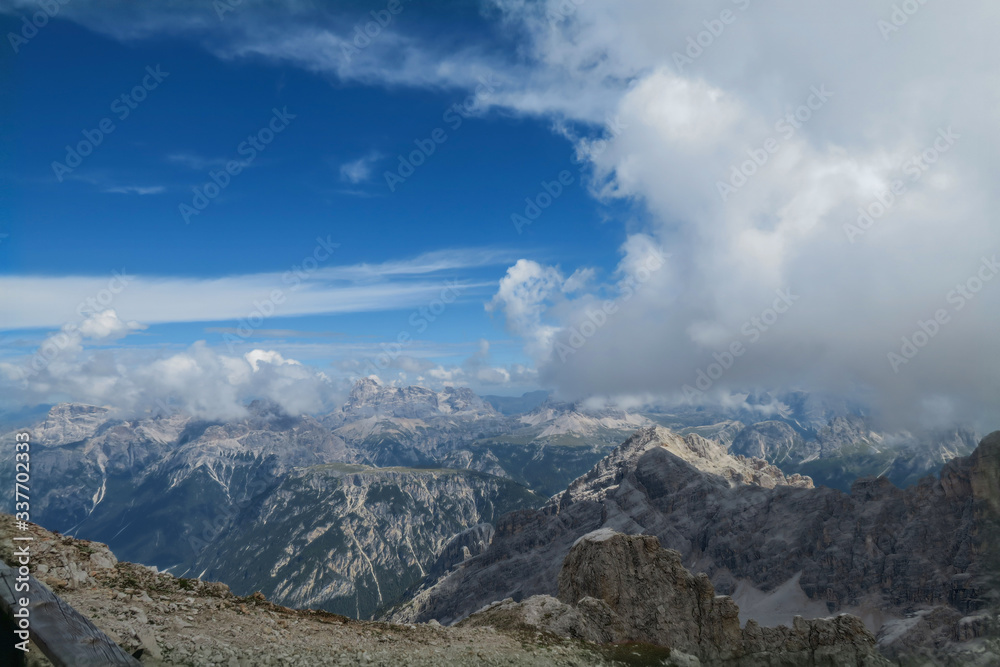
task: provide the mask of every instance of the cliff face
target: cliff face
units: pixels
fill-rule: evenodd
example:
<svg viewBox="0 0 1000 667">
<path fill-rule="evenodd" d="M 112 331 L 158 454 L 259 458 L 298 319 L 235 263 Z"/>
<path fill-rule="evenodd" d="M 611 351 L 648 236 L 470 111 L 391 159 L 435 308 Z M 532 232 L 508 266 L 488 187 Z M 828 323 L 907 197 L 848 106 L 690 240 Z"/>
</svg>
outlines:
<svg viewBox="0 0 1000 667">
<path fill-rule="evenodd" d="M 774 476 L 762 476 L 763 484 L 729 476 L 738 464 L 694 456 L 698 447 L 687 448 L 655 431 L 642 431 L 539 511 L 520 512 L 500 520 L 490 549 L 418 595 L 403 615 L 453 622 L 496 600 L 558 592 L 560 564 L 580 536 L 603 527 L 626 533 L 655 535 L 662 544 L 679 552 L 684 563 L 707 573 L 720 592 L 733 593 L 743 585 L 768 596 L 791 584 L 804 601 L 825 606 L 826 614 L 847 610 L 863 615 L 872 630 L 925 610 L 949 609 L 947 636 L 960 637 L 964 628 L 987 628 L 975 619 L 995 604 L 996 537 L 1000 433 L 986 438 L 972 456 L 946 464 L 939 479 L 927 478 L 911 489 L 899 490 L 883 479 L 858 480 L 850 495 L 834 490 L 776 483 Z M 774 601 L 785 622 L 802 612 L 792 598 Z M 890 647 L 896 635 L 885 633 L 882 645 Z"/>
<path fill-rule="evenodd" d="M 458 563 L 464 558 L 463 546 L 481 552 L 493 530 L 483 525 L 512 510 L 537 506 L 545 500 L 511 481 L 471 471 L 451 470 L 380 469 L 357 465 L 333 464 L 293 470 L 274 490 L 257 499 L 221 532 L 187 571 L 204 578 L 226 582 L 240 595 L 259 591 L 285 606 L 319 608 L 360 618 L 371 618 L 377 610 L 397 604 L 406 589 L 426 576 L 440 556 Z M 455 545 L 458 553 L 442 553 L 452 536 L 478 526 Z"/>
<path fill-rule="evenodd" d="M 730 597 L 717 596 L 706 574 L 693 575 L 682 564 L 679 552 L 660 548 L 657 538 L 649 536 L 628 536 L 605 529 L 581 537 L 569 551 L 558 576 L 558 600 L 538 595 L 518 604 L 508 600 L 469 617 L 462 626 L 495 625 L 502 627 L 531 627 L 598 642 L 640 642 L 669 647 L 675 660 L 686 654 L 710 665 L 837 665 L 878 666 L 890 664 L 876 652 L 875 639 L 858 618 L 846 615 L 820 620 L 795 619 L 792 627 L 764 628 L 751 621 L 741 630 L 738 608 Z"/>
<path fill-rule="evenodd" d="M 396 603 L 405 590 L 426 575 L 450 537 L 514 509 L 540 506 L 546 500 L 514 482 L 469 470 L 376 469 L 358 463 L 367 457 L 310 416 L 287 417 L 265 403 L 254 402 L 246 419 L 220 424 L 200 422 L 179 415 L 126 421 L 112 418 L 106 409 L 66 404 L 52 409 L 47 419 L 32 430 L 32 473 L 46 482 L 32 498 L 32 519 L 53 529 L 109 542 L 122 558 L 159 567 L 184 576 L 203 574 L 225 581 L 241 592 L 264 591 L 286 604 L 321 607 L 363 617 Z M 475 397 L 456 390 L 434 398 L 435 410 L 464 410 Z M 13 475 L 13 447 L 0 452 L 0 482 Z"/>
</svg>

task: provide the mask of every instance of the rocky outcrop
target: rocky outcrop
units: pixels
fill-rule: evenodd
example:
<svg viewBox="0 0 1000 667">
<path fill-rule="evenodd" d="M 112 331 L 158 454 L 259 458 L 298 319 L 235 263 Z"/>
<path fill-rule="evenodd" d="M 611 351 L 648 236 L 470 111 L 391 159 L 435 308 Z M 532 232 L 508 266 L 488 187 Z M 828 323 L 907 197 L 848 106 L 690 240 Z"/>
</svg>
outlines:
<svg viewBox="0 0 1000 667">
<path fill-rule="evenodd" d="M 16 527 L 14 516 L 0 513 L 0 561 L 17 566 L 18 560 L 13 554 L 25 545 L 25 541 L 14 542 L 15 537 L 29 537 L 30 573 L 51 588 L 57 590 L 72 590 L 96 586 L 95 577 L 99 572 L 114 568 L 118 560 L 108 547 L 101 543 L 81 541 L 47 531 L 32 523 L 26 523 L 20 528 Z"/>
<path fill-rule="evenodd" d="M 494 628 L 444 628 L 438 624 L 398 625 L 358 621 L 317 610 L 296 610 L 274 604 L 259 592 L 243 597 L 234 595 L 225 585 L 198 579 L 178 578 L 134 563 L 118 562 L 105 545 L 58 535 L 30 523 L 26 531 L 16 528 L 11 515 L 0 514 L 0 559 L 11 566 L 19 563 L 12 555 L 11 535 L 34 537 L 31 570 L 65 602 L 84 615 L 124 650 L 136 656 L 143 665 L 294 665 L 298 667 L 353 665 L 427 667 L 479 667 L 486 665 L 537 667 L 621 666 L 604 655 L 615 650 L 576 640 L 502 632 Z M 51 665 L 33 643 L 28 655 L 28 665 Z M 66 576 L 68 572 L 86 572 L 86 580 Z"/>
<path fill-rule="evenodd" d="M 647 431 L 631 439 L 542 509 L 500 518 L 491 547 L 418 595 L 398 617 L 455 622 L 494 600 L 556 594 L 561 563 L 581 536 L 603 527 L 626 533 L 653 535 L 680 554 L 682 562 L 707 573 L 717 590 L 730 595 L 739 586 L 750 586 L 766 595 L 788 584 L 815 608 L 819 602 L 830 613 L 848 611 L 863 616 L 872 631 L 922 610 L 943 606 L 952 609 L 959 620 L 996 609 L 998 471 L 1000 432 L 984 439 L 971 457 L 953 460 L 943 468 L 940 479 L 926 478 L 912 489 L 900 490 L 884 479 L 859 480 L 848 495 L 832 489 L 778 484 L 774 476 L 762 477 L 768 484 L 741 483 L 726 475 L 741 467 L 738 462 L 696 457 L 697 443 L 686 443 Z M 790 596 L 777 607 L 786 623 L 803 611 Z M 901 651 L 925 650 L 911 645 Z M 926 634 L 912 640 L 933 640 Z M 887 651 L 893 639 L 881 645 Z M 930 645 L 931 653 L 944 650 Z"/>
<path fill-rule="evenodd" d="M 579 539 L 567 555 L 559 575 L 558 599 L 538 595 L 518 604 L 509 599 L 469 617 L 462 625 L 533 628 L 598 642 L 640 642 L 665 646 L 680 654 L 697 657 L 704 665 L 834 665 L 881 666 L 890 664 L 875 650 L 875 639 L 858 618 L 846 615 L 816 620 L 795 619 L 791 627 L 763 628 L 751 620 L 741 629 L 738 608 L 730 597 L 717 596 L 706 574 L 693 575 L 683 566 L 679 552 L 661 548 L 657 538 L 649 536 L 627 536 L 604 528 Z"/>
</svg>

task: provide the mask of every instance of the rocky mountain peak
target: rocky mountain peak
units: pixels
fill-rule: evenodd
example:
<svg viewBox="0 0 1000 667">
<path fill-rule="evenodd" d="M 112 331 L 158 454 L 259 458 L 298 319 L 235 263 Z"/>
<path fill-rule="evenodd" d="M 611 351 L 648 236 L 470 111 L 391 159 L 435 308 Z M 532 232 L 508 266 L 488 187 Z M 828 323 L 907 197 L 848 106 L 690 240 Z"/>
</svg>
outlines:
<svg viewBox="0 0 1000 667">
<path fill-rule="evenodd" d="M 381 417 L 409 419 L 420 419 L 442 415 L 462 413 L 490 416 L 498 415 L 494 409 L 468 388 L 446 387 L 441 393 L 419 386 L 398 387 L 383 385 L 372 378 L 362 378 L 355 383 L 347 401 L 340 412 L 343 417 L 354 419 L 376 416 Z"/>
<path fill-rule="evenodd" d="M 748 484 L 770 488 L 778 486 L 793 486 L 803 488 L 813 488 L 811 479 L 798 475 L 785 476 L 778 468 L 761 459 L 741 456 L 731 456 L 722 445 L 695 434 L 682 436 L 664 427 L 654 426 L 640 429 L 603 459 L 589 472 L 572 483 L 559 501 L 564 504 L 587 498 L 596 499 L 602 496 L 604 490 L 614 487 L 631 470 L 635 470 L 640 459 L 650 451 L 662 450 L 694 467 L 699 471 L 723 478 L 731 486 Z"/>
<path fill-rule="evenodd" d="M 35 430 L 33 434 L 33 440 L 43 440 L 48 444 L 55 446 L 80 441 L 93 435 L 111 416 L 110 410 L 104 407 L 75 403 L 63 403 L 54 406 L 50 409 L 46 418 Z"/>
<path fill-rule="evenodd" d="M 351 390 L 347 403 L 349 405 L 355 404 L 362 405 L 371 401 L 382 390 L 382 385 L 373 378 L 365 377 L 356 381 Z"/>
</svg>

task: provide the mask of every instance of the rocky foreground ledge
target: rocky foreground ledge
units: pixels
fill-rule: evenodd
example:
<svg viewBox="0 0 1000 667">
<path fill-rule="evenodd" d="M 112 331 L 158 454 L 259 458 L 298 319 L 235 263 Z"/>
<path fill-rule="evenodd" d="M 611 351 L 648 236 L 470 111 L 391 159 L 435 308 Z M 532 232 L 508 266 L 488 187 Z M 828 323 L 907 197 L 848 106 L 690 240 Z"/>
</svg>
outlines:
<svg viewBox="0 0 1000 667">
<path fill-rule="evenodd" d="M 235 597 L 225 585 L 175 577 L 136 564 L 119 562 L 105 545 L 66 537 L 30 524 L 33 550 L 32 567 L 37 578 L 84 615 L 126 650 L 150 665 L 387 665 L 663 665 L 667 666 L 744 665 L 759 667 L 813 665 L 872 667 L 891 664 L 875 652 L 874 639 L 857 619 L 845 615 L 832 619 L 797 622 L 793 628 L 761 628 L 751 622 L 741 630 L 736 605 L 728 597 L 716 596 L 705 575 L 694 576 L 682 566 L 677 552 L 661 549 L 655 538 L 600 531 L 579 541 L 566 560 L 560 580 L 559 599 L 537 596 L 518 604 L 510 600 L 493 605 L 453 628 L 436 624 L 397 624 L 359 621 L 315 610 L 295 610 L 272 604 L 259 594 Z M 10 515 L 0 515 L 0 559 L 12 563 L 14 523 Z M 35 648 L 31 664 L 47 665 Z"/>
<path fill-rule="evenodd" d="M 29 531 L 15 531 L 13 516 L 0 513 L 0 559 L 11 565 L 14 548 L 13 535 L 33 535 L 31 568 L 36 578 L 85 616 L 125 650 L 137 656 L 143 664 L 239 667 L 258 666 L 369 665 L 373 666 L 510 665 L 545 666 L 622 665 L 616 658 L 619 647 L 600 647 L 583 641 L 532 632 L 504 632 L 489 628 L 445 628 L 434 622 L 407 625 L 360 621 L 316 610 L 295 610 L 270 603 L 261 593 L 239 598 L 223 584 L 174 577 L 134 563 L 119 562 L 106 545 L 63 536 L 29 523 Z M 50 665 L 35 645 L 31 646 L 29 665 Z M 644 664 L 670 664 L 669 650 L 643 646 L 666 660 Z"/>
</svg>

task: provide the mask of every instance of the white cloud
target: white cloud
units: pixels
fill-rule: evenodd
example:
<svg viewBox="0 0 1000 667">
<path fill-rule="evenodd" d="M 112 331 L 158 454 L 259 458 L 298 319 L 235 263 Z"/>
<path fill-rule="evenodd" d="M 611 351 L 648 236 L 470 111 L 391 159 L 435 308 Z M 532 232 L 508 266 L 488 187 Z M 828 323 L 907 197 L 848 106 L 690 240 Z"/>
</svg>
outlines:
<svg viewBox="0 0 1000 667">
<path fill-rule="evenodd" d="M 486 307 L 488 312 L 503 312 L 508 329 L 526 340 L 529 352 L 537 357 L 550 348 L 558 328 L 545 323 L 542 317 L 550 301 L 557 298 L 562 293 L 565 279 L 556 267 L 545 267 L 532 260 L 521 259 L 508 269 L 506 274 L 501 280 L 496 294 Z"/>
<path fill-rule="evenodd" d="M 79 326 L 79 332 L 85 337 L 97 340 L 116 340 L 124 337 L 133 331 L 144 329 L 147 327 L 134 321 L 125 322 L 119 319 L 115 310 L 110 309 L 94 314 L 84 320 Z"/>
<path fill-rule="evenodd" d="M 365 155 L 354 160 L 341 164 L 339 170 L 341 180 L 353 184 L 358 184 L 369 180 L 373 170 L 374 164 L 382 157 L 380 153 L 373 151 Z"/>
<path fill-rule="evenodd" d="M 209 278 L 126 276 L 124 285 L 109 291 L 107 278 L 83 276 L 0 275 L 0 308 L 5 314 L 4 329 L 62 326 L 68 315 L 79 311 L 82 305 L 96 300 L 102 305 L 112 305 L 122 317 L 148 323 L 212 321 L 240 321 L 255 312 L 266 315 L 271 311 L 278 317 L 317 314 L 367 312 L 420 306 L 439 296 L 445 284 L 444 272 L 453 277 L 455 271 L 499 265 L 510 259 L 504 250 L 468 248 L 429 253 L 409 259 L 370 264 L 323 266 L 307 271 L 308 262 L 301 261 L 287 271 Z M 460 281 L 462 298 L 469 297 L 494 284 L 475 280 Z M 276 291 L 281 297 L 267 306 Z M 312 253 L 303 259 L 314 261 Z"/>
<path fill-rule="evenodd" d="M 339 398 L 339 390 L 324 374 L 271 350 L 254 350 L 241 357 L 222 354 L 199 341 L 185 350 L 157 358 L 136 350 L 103 350 L 90 347 L 87 341 L 104 342 L 120 338 L 145 327 L 137 323 L 120 321 L 112 309 L 90 316 L 78 325 L 68 325 L 45 340 L 32 357 L 16 362 L 0 362 L 0 373 L 8 380 L 0 385 L 0 398 L 13 403 L 27 405 L 55 400 L 72 401 L 111 406 L 123 415 L 179 410 L 204 419 L 234 419 L 245 415 L 245 405 L 254 398 L 268 398 L 289 413 L 315 412 L 333 407 Z"/>
<path fill-rule="evenodd" d="M 249 363 L 255 373 L 259 371 L 262 363 L 281 366 L 282 365 L 301 365 L 298 361 L 292 360 L 286 360 L 278 351 L 255 349 L 243 355 L 244 359 Z"/>
<path fill-rule="evenodd" d="M 542 109 L 536 102 L 519 109 L 582 122 L 595 122 L 593 98 L 602 96 L 623 130 L 607 136 L 600 152 L 580 141 L 595 170 L 594 192 L 604 198 L 627 198 L 643 203 L 652 217 L 646 233 L 673 253 L 672 269 L 625 306 L 565 363 L 551 357 L 537 332 L 547 326 L 565 332 L 581 315 L 579 308 L 531 308 L 539 299 L 511 299 L 509 295 L 533 295 L 531 277 L 500 285 L 495 302 L 511 303 L 511 331 L 521 332 L 545 379 L 567 394 L 676 393 L 734 341 L 748 342 L 740 327 L 769 307 L 776 289 L 791 288 L 801 299 L 715 383 L 714 391 L 751 386 L 806 388 L 848 394 L 871 392 L 885 415 L 914 424 L 931 396 L 951 395 L 962 409 L 947 414 L 968 421 L 998 412 L 1000 360 L 993 332 L 1000 324 L 1000 281 L 986 287 L 960 312 L 952 311 L 946 297 L 1000 247 L 1000 228 L 991 222 L 1000 196 L 984 177 L 998 169 L 998 140 L 987 100 L 1000 94 L 1000 81 L 973 48 L 959 53 L 945 46 L 954 39 L 990 51 L 990 29 L 1000 18 L 1000 7 L 982 2 L 962 2 L 922 14 L 886 43 L 874 23 L 891 12 L 891 4 L 854 2 L 827 9 L 755 2 L 695 61 L 679 70 L 672 56 L 729 2 L 681 6 L 665 3 L 585 3 L 557 26 L 540 18 L 557 3 L 499 2 L 510 22 L 527 27 L 537 70 L 562 77 L 562 100 Z M 896 375 L 886 357 L 940 307 L 948 309 L 953 320 Z M 905 182 L 906 191 L 868 231 L 850 244 L 844 228 L 896 178 Z M 717 187 L 771 138 L 780 148 L 723 202 Z M 949 125 L 961 138 L 917 179 L 905 161 L 927 150 Z M 796 126 L 788 121 L 821 88 L 833 93 L 830 97 Z M 588 82 L 578 75 L 589 69 L 596 73 Z"/>
</svg>

